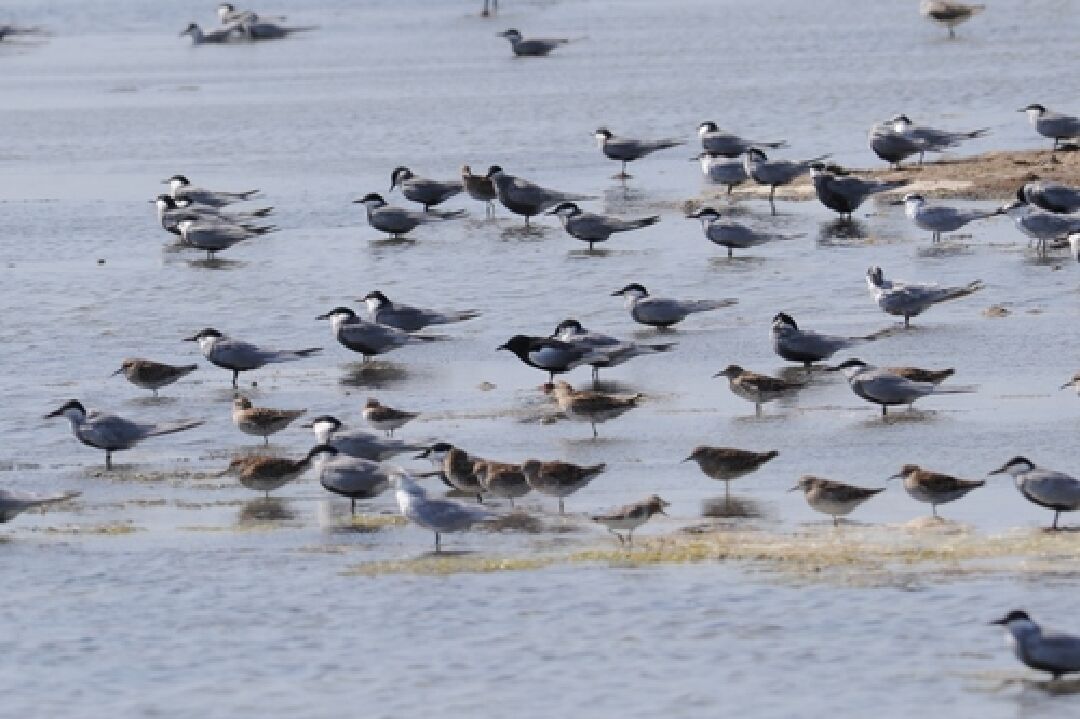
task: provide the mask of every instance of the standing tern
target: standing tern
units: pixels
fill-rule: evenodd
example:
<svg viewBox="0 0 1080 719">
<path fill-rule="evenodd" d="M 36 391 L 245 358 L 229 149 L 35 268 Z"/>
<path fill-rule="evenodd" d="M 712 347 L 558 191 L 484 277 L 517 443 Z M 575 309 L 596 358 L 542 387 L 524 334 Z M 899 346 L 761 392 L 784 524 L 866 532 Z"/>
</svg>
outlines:
<svg viewBox="0 0 1080 719">
<path fill-rule="evenodd" d="M 140 388 L 152 390 L 156 398 L 159 389 L 173 383 L 197 369 L 197 364 L 176 366 L 139 358 L 126 358 L 121 363 L 121 367 L 113 373 L 113 376 L 122 373 L 129 382 Z"/>
<path fill-rule="evenodd" d="M 603 353 L 588 362 L 593 368 L 593 376 L 594 384 L 598 379 L 598 371 L 602 368 L 611 368 L 622 364 L 637 356 L 667 352 L 675 347 L 676 343 L 665 343 L 643 344 L 620 340 L 612 336 L 586 330 L 576 319 L 566 319 L 558 324 L 551 338 Z"/>
<path fill-rule="evenodd" d="M 419 485 L 404 470 L 398 469 L 391 474 L 391 484 L 395 490 L 395 495 L 401 514 L 409 521 L 434 532 L 436 554 L 442 551 L 441 534 L 467 531 L 475 525 L 493 520 L 495 515 L 479 507 L 465 505 L 451 500 L 429 498 L 425 490 Z"/>
<path fill-rule="evenodd" d="M 610 511 L 592 515 L 590 519 L 604 526 L 619 539 L 620 545 L 625 543 L 633 547 L 633 532 L 656 514 L 665 514 L 664 509 L 671 504 L 654 494 L 641 501 L 626 505 Z M 626 537 L 620 534 L 618 530 L 626 530 Z"/>
<path fill-rule="evenodd" d="M 579 366 L 607 360 L 607 353 L 601 348 L 563 341 L 546 337 L 522 335 L 515 335 L 496 349 L 510 351 L 524 364 L 549 373 L 549 381 L 554 382 L 554 375 L 567 372 Z"/>
<path fill-rule="evenodd" d="M 1014 652 L 1018 660 L 1030 668 L 1050 673 L 1054 682 L 1066 674 L 1080 672 L 1080 637 L 1059 632 L 1046 630 L 1032 620 L 1027 613 L 1021 610 L 1014 610 L 1001 619 L 990 623 L 1003 626 L 1007 632 L 1006 643 Z"/>
<path fill-rule="evenodd" d="M 956 231 L 973 221 L 992 217 L 1002 214 L 1001 208 L 991 211 L 971 209 L 962 209 L 941 205 L 929 205 L 921 194 L 907 193 L 898 204 L 904 204 L 906 216 L 920 229 L 932 232 L 932 242 L 940 241 L 943 233 Z"/>
<path fill-rule="evenodd" d="M 770 330 L 773 352 L 787 361 L 802 363 L 806 368 L 810 368 L 812 364 L 829 358 L 838 351 L 884 336 L 888 331 L 881 331 L 868 335 L 853 337 L 844 337 L 821 334 L 810 330 L 800 329 L 792 316 L 781 311 L 774 316 Z"/>
<path fill-rule="evenodd" d="M 770 187 L 769 200 L 772 212 L 775 216 L 774 194 L 777 187 L 789 184 L 799 177 L 810 172 L 812 165 L 819 163 L 830 156 L 828 154 L 802 161 L 776 160 L 770 161 L 763 151 L 755 147 L 747 150 L 744 156 L 744 167 L 747 175 L 759 184 L 766 185 Z"/>
<path fill-rule="evenodd" d="M 528 227 L 530 218 L 562 202 L 588 200 L 596 198 L 548 189 L 507 173 L 499 165 L 492 165 L 486 175 L 493 181 L 499 201 L 511 212 L 525 217 Z"/>
<path fill-rule="evenodd" d="M 734 187 L 744 183 L 748 178 L 743 161 L 737 158 L 733 159 L 721 154 L 704 151 L 690 161 L 699 161 L 703 175 L 709 183 L 726 186 L 728 195 L 731 195 Z"/>
<path fill-rule="evenodd" d="M 163 229 L 174 234 L 180 234 L 176 224 L 184 220 L 222 222 L 257 230 L 257 226 L 249 225 L 250 221 L 269 215 L 273 207 L 258 208 L 254 210 L 232 213 L 223 211 L 218 208 L 192 203 L 186 200 L 178 202 L 169 195 L 160 193 L 152 202 L 156 205 L 159 221 Z"/>
<path fill-rule="evenodd" d="M 390 471 L 378 462 L 350 456 L 329 445 L 321 445 L 315 448 L 317 452 L 314 465 L 319 482 L 328 491 L 351 499 L 351 513 L 355 514 L 356 499 L 371 499 L 380 495 L 390 486 Z"/>
<path fill-rule="evenodd" d="M 839 526 L 839 518 L 847 515 L 864 502 L 883 491 L 885 488 L 868 488 L 855 486 L 810 475 L 803 475 L 789 491 L 802 491 L 809 506 L 815 510 L 832 517 L 834 526 Z"/>
<path fill-rule="evenodd" d="M 727 249 L 727 256 L 732 258 L 734 249 L 745 249 L 775 241 L 797 239 L 803 235 L 786 235 L 756 230 L 745 225 L 732 220 L 722 219 L 721 213 L 711 207 L 704 207 L 694 213 L 687 215 L 688 219 L 700 219 L 705 237 L 711 242 Z"/>
<path fill-rule="evenodd" d="M 361 204 L 365 207 L 368 224 L 372 227 L 390 235 L 392 239 L 399 239 L 420 225 L 459 217 L 465 214 L 463 210 L 448 212 L 418 212 L 389 205 L 378 193 L 369 193 L 359 200 L 353 200 L 354 204 Z"/>
<path fill-rule="evenodd" d="M 559 38 L 524 38 L 517 29 L 510 28 L 496 35 L 506 38 L 511 44 L 514 55 L 520 57 L 540 57 L 545 56 L 558 47 L 569 43 L 569 39 Z"/>
<path fill-rule="evenodd" d="M 843 372 L 853 393 L 865 400 L 880 405 L 883 417 L 887 416 L 889 406 L 906 405 L 911 406 L 919 398 L 933 394 L 962 394 L 971 392 L 971 388 L 947 388 L 933 382 L 915 381 L 887 368 L 880 368 L 869 365 L 857 359 L 849 359 L 835 368 Z"/>
<path fill-rule="evenodd" d="M 258 17 L 243 21 L 237 25 L 240 35 L 248 40 L 255 41 L 282 39 L 294 34 L 316 30 L 318 26 L 284 26 L 270 20 Z"/>
<path fill-rule="evenodd" d="M 904 317 L 904 328 L 910 327 L 910 318 L 919 315 L 936 304 L 968 296 L 983 288 L 982 280 L 975 280 L 963 286 L 953 287 L 941 287 L 935 284 L 920 284 L 886 280 L 881 267 L 873 266 L 867 269 L 866 278 L 867 284 L 879 308 L 888 314 Z"/>
<path fill-rule="evenodd" d="M 553 395 L 559 407 L 568 419 L 590 423 L 594 438 L 598 437 L 596 425 L 616 418 L 636 407 L 643 395 L 639 393 L 632 395 L 618 395 L 586 390 L 576 390 L 567 382 L 560 380 L 545 390 Z"/>
<path fill-rule="evenodd" d="M 105 451 L 107 470 L 112 469 L 111 457 L 113 452 L 131 449 L 140 442 L 148 438 L 189 430 L 202 425 L 203 421 L 184 421 L 160 424 L 136 422 L 96 410 L 88 412 L 78 400 L 72 399 L 44 417 L 49 418 L 63 416 L 69 421 L 74 436 L 83 444 Z"/>
<path fill-rule="evenodd" d="M 641 324 L 662 329 L 667 329 L 682 321 L 691 314 L 715 310 L 736 304 L 739 300 L 732 298 L 720 300 L 682 300 L 650 296 L 646 288 L 638 283 L 630 283 L 621 289 L 613 292 L 611 296 L 621 296 L 625 298 L 625 305 L 630 311 L 632 319 Z"/>
<path fill-rule="evenodd" d="M 811 168 L 811 176 L 817 198 L 826 207 L 840 214 L 842 218 L 850 220 L 853 212 L 871 195 L 894 190 L 908 184 L 909 180 L 882 180 L 864 179 L 848 175 L 841 168 L 815 163 Z"/>
<path fill-rule="evenodd" d="M 1026 113 L 1030 123 L 1034 126 L 1037 133 L 1054 141 L 1052 150 L 1057 151 L 1061 140 L 1075 140 L 1080 139 L 1080 118 L 1048 110 L 1045 106 L 1038 104 L 1030 104 L 1018 111 Z"/>
<path fill-rule="evenodd" d="M 910 496 L 917 501 L 931 504 L 933 518 L 940 518 L 935 508 L 939 505 L 958 500 L 971 491 L 985 485 L 985 480 L 968 480 L 945 474 L 926 470 L 914 464 L 905 464 L 898 473 L 887 479 L 902 479 L 905 489 Z"/>
<path fill-rule="evenodd" d="M 220 22 L 222 25 L 240 22 L 250 22 L 259 20 L 260 18 L 278 21 L 284 21 L 287 19 L 283 16 L 262 16 L 255 12 L 250 10 L 237 10 L 235 6 L 229 3 L 220 3 L 217 9 L 217 13 Z"/>
<path fill-rule="evenodd" d="M 472 173 L 470 166 L 464 164 L 461 169 L 462 182 L 465 192 L 473 199 L 485 203 L 485 215 L 489 217 L 493 214 L 494 207 L 493 203 L 498 197 L 493 181 L 485 175 L 476 175 Z"/>
<path fill-rule="evenodd" d="M 179 34 L 179 38 L 187 35 L 191 37 L 192 45 L 227 43 L 240 38 L 240 29 L 238 25 L 233 24 L 215 29 L 204 30 L 196 23 L 192 22 L 183 30 Z"/>
<path fill-rule="evenodd" d="M 738 158 L 752 148 L 759 148 L 778 149 L 787 147 L 786 141 L 766 142 L 752 141 L 722 130 L 712 121 L 706 121 L 699 124 L 698 131 L 702 147 L 705 152 L 729 158 Z"/>
<path fill-rule="evenodd" d="M 683 462 L 692 461 L 696 462 L 700 469 L 708 478 L 725 482 L 725 496 L 730 498 L 730 481 L 751 473 L 778 456 L 779 452 L 774 450 L 760 452 L 727 447 L 701 445 L 694 448 L 691 453 Z"/>
<path fill-rule="evenodd" d="M 621 162 L 621 171 L 614 178 L 619 179 L 627 179 L 631 177 L 626 171 L 626 163 L 645 157 L 654 152 L 679 146 L 685 144 L 685 140 L 672 138 L 656 140 L 641 140 L 615 136 L 607 127 L 600 127 L 593 133 L 599 147 L 607 158 Z"/>
<path fill-rule="evenodd" d="M 20 491 L 16 490 L 0 489 L 0 523 L 9 522 L 22 512 L 42 506 L 68 501 L 82 495 L 77 491 L 68 491 L 50 494 L 40 494 Z"/>
<path fill-rule="evenodd" d="M 1003 206 L 1000 212 L 1009 216 L 1020 231 L 1037 242 L 1037 250 L 1040 255 L 1045 254 L 1049 243 L 1065 238 L 1072 233 L 1080 231 L 1080 217 L 1069 216 L 1046 211 L 1017 200 Z"/>
<path fill-rule="evenodd" d="M 392 170 L 390 191 L 399 186 L 406 199 L 423 205 L 425 212 L 463 191 L 464 187 L 462 182 L 457 180 L 445 181 L 432 180 L 415 175 L 408 167 L 400 166 Z"/>
<path fill-rule="evenodd" d="M 1017 200 L 1028 203 L 1048 212 L 1063 214 L 1069 214 L 1080 211 L 1080 188 L 1073 187 L 1052 181 L 1026 182 L 1017 192 Z"/>
<path fill-rule="evenodd" d="M 1060 513 L 1080 510 L 1080 480 L 1062 472 L 1040 468 L 1025 458 L 1018 455 L 989 474 L 1008 474 L 1012 477 L 1017 488 L 1024 497 L 1034 504 L 1055 511 L 1051 530 L 1057 530 Z"/>
<path fill-rule="evenodd" d="M 250 400 L 238 393 L 234 398 L 232 412 L 232 421 L 239 430 L 249 435 L 263 437 L 265 446 L 269 444 L 269 436 L 283 430 L 299 417 L 306 413 L 306 409 L 291 410 L 262 407 L 255 407 Z"/>
<path fill-rule="evenodd" d="M 660 217 L 656 215 L 634 220 L 626 220 L 616 217 L 584 212 L 575 202 L 562 202 L 545 214 L 557 216 L 568 234 L 577 239 L 588 243 L 590 253 L 595 243 L 607 241 L 612 234 L 639 229 L 653 225 L 660 221 Z"/>
<path fill-rule="evenodd" d="M 416 307 L 391 301 L 382 291 L 374 290 L 359 300 L 365 304 L 372 321 L 377 323 L 409 332 L 417 331 L 429 326 L 467 321 L 478 317 L 479 313 L 473 310 L 443 312 Z"/>
<path fill-rule="evenodd" d="M 216 366 L 232 371 L 232 386 L 236 388 L 240 372 L 258 369 L 267 364 L 279 363 L 295 361 L 321 352 L 323 348 L 310 348 L 299 350 L 278 350 L 259 347 L 250 343 L 229 338 L 213 328 L 206 328 L 184 340 L 198 343 L 200 351 L 206 359 Z"/>
<path fill-rule="evenodd" d="M 331 446 L 344 454 L 354 457 L 376 461 L 385 461 L 399 454 L 410 452 L 416 452 L 427 449 L 427 445 L 407 442 L 397 439 L 385 438 L 365 430 L 345 428 L 340 420 L 330 415 L 319 415 L 303 426 L 310 428 L 314 433 L 318 444 Z"/>
<path fill-rule="evenodd" d="M 925 152 L 941 152 L 956 147 L 965 140 L 982 137 L 989 133 L 988 127 L 967 132 L 948 131 L 914 124 L 906 114 L 899 114 L 885 123 L 877 124 L 872 127 L 869 135 L 871 148 L 878 157 L 892 164 L 896 169 L 900 169 L 901 162 L 914 154 L 919 154 L 919 165 L 923 162 Z"/>
<path fill-rule="evenodd" d="M 401 410 L 381 404 L 377 398 L 368 398 L 363 406 L 362 415 L 366 422 L 377 430 L 386 432 L 388 437 L 392 437 L 395 430 L 399 429 L 412 420 L 419 416 L 419 413 Z"/>
<path fill-rule="evenodd" d="M 351 308 L 337 307 L 317 317 L 318 320 L 330 320 L 335 338 L 343 346 L 362 355 L 365 362 L 373 357 L 407 345 L 433 341 L 438 338 L 432 336 L 411 334 L 397 328 L 363 320 Z"/>
<path fill-rule="evenodd" d="M 732 393 L 755 404 L 755 413 L 761 416 L 762 404 L 778 399 L 802 388 L 804 384 L 792 382 L 746 370 L 738 365 L 732 364 L 713 375 L 714 378 L 723 377 L 729 379 L 729 387 Z"/>
<path fill-rule="evenodd" d="M 521 464 L 521 468 L 531 488 L 543 495 L 558 497 L 559 514 L 564 514 L 564 498 L 583 488 L 606 470 L 606 464 L 602 463 L 590 466 L 585 466 L 559 461 L 527 460 Z"/>
<path fill-rule="evenodd" d="M 235 225 L 211 220 L 182 220 L 177 223 L 177 227 L 182 243 L 206 252 L 208 259 L 212 259 L 215 253 L 229 248 L 243 241 L 275 231 L 274 227 L 251 227 Z"/>
<path fill-rule="evenodd" d="M 498 11 L 498 0 L 484 0 L 483 4 L 483 8 L 481 12 L 481 17 L 487 17 L 496 15 Z"/>
<path fill-rule="evenodd" d="M 192 186 L 187 176 L 176 174 L 162 181 L 170 186 L 171 195 L 176 201 L 185 200 L 213 207 L 221 207 L 228 204 L 246 201 L 252 199 L 258 194 L 259 190 L 236 192 L 214 191 Z"/>
</svg>

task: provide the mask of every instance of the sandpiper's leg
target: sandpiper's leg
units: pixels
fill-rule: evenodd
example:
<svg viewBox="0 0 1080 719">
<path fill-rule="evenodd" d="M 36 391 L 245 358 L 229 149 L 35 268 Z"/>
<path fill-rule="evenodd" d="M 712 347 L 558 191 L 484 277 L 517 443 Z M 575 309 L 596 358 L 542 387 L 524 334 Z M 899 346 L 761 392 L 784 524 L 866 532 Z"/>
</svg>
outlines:
<svg viewBox="0 0 1080 719">
<path fill-rule="evenodd" d="M 237 388 L 238 384 L 239 370 L 233 370 L 232 384 L 233 388 Z"/>
<path fill-rule="evenodd" d="M 564 514 L 564 501 L 562 497 L 560 497 L 559 500 L 559 513 L 560 515 Z"/>
<path fill-rule="evenodd" d="M 591 422 L 592 427 L 593 437 L 595 440 L 598 436 L 598 433 L 596 427 L 595 422 Z"/>
<path fill-rule="evenodd" d="M 268 446 L 268 435 L 264 435 L 264 446 Z"/>
<path fill-rule="evenodd" d="M 268 500 L 269 498 L 269 490 L 265 490 L 264 494 L 264 498 Z"/>
<path fill-rule="evenodd" d="M 833 518 L 834 527 L 838 527 L 839 525 L 839 519 L 838 517 L 834 515 Z"/>
<path fill-rule="evenodd" d="M 936 510 L 936 504 L 932 504 L 932 516 L 935 518 L 940 518 Z"/>
<path fill-rule="evenodd" d="M 728 258 L 732 258 L 733 256 L 733 248 L 729 247 L 728 248 L 727 254 Z"/>
<path fill-rule="evenodd" d="M 441 537 L 439 532 L 435 532 L 435 553 L 441 553 Z"/>
<path fill-rule="evenodd" d="M 355 502 L 356 502 L 355 498 L 351 498 L 351 515 L 355 517 Z"/>
<path fill-rule="evenodd" d="M 106 470 L 112 470 L 111 455 L 111 450 L 106 450 Z"/>
<path fill-rule="evenodd" d="M 1054 521 L 1053 519 L 1052 530 L 1059 530 L 1058 523 L 1060 514 L 1060 510 L 1055 510 Z"/>
<path fill-rule="evenodd" d="M 776 210 L 774 202 L 774 195 L 776 186 L 774 185 L 770 187 L 769 199 L 771 210 L 771 214 L 774 215 L 776 214 Z"/>
</svg>

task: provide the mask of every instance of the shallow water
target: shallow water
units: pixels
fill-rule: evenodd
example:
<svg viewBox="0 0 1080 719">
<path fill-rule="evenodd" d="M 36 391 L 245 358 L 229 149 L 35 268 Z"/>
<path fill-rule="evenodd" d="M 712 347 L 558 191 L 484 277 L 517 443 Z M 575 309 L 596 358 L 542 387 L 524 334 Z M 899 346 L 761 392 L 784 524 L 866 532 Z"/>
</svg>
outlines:
<svg viewBox="0 0 1080 719">
<path fill-rule="evenodd" d="M 761 716 L 837 713 L 900 716 L 927 705 L 979 716 L 1056 716 L 1076 701 L 1008 680 L 1026 677 L 985 622 L 1018 605 L 1067 629 L 1077 566 L 1062 559 L 1062 571 L 911 572 L 886 581 L 859 582 L 858 572 L 820 581 L 779 571 L 768 561 L 642 566 L 615 561 L 564 563 L 524 572 L 357 575 L 365 563 L 423 558 L 432 538 L 417 527 L 349 525 L 345 500 L 328 497 L 310 478 L 284 488 L 270 504 L 215 474 L 235 452 L 260 449 L 230 424 L 228 373 L 207 365 L 184 338 L 205 325 L 277 347 L 325 346 L 322 357 L 244 374 L 243 387 L 257 404 L 335 414 L 357 425 L 365 396 L 424 413 L 402 436 L 450 441 L 478 454 L 511 461 L 533 456 L 610 464 L 607 473 L 567 500 L 568 520 L 553 515 L 554 500 L 529 496 L 525 506 L 547 529 L 448 537 L 447 546 L 483 558 L 548 556 L 614 545 L 583 514 L 659 492 L 673 507 L 640 533 L 656 536 L 701 523 L 704 505 L 724 490 L 681 459 L 700 442 L 781 451 L 778 459 L 732 487 L 762 517 L 729 522 L 781 538 L 796 530 L 832 537 L 832 528 L 787 489 L 804 472 L 879 487 L 904 462 L 977 479 L 1017 453 L 1068 472 L 1078 397 L 1056 388 L 1075 372 L 1076 266 L 1064 257 L 1038 261 L 1007 219 L 987 221 L 935 248 L 893 206 L 868 202 L 851 237 L 817 203 L 739 204 L 746 221 L 806 236 L 726 257 L 679 211 L 703 189 L 688 146 L 635 163 L 625 188 L 591 142 L 598 123 L 627 134 L 687 137 L 707 118 L 766 139 L 787 138 L 790 158 L 830 152 L 841 163 L 875 165 L 864 136 L 871 123 L 901 110 L 926 123 L 993 131 L 963 151 L 1044 146 L 1015 109 L 1035 100 L 1075 112 L 1074 40 L 1080 20 L 1060 1 L 995 6 L 949 41 L 904 4 L 668 2 L 512 2 L 496 22 L 479 20 L 474 2 L 375 2 L 259 7 L 323 27 L 304 38 L 256 46 L 190 48 L 174 36 L 191 18 L 210 25 L 213 4 L 110 2 L 7 5 L 14 21 L 46 25 L 56 34 L 41 43 L 0 46 L 5 146 L 0 152 L 0 311 L 3 485 L 84 492 L 73 506 L 22 517 L 3 528 L 4 634 L 6 709 L 13 714 L 330 716 L 347 703 L 373 716 L 441 716 L 568 713 L 595 716 L 699 716 L 737 708 Z M 916 318 L 914 328 L 859 348 L 867 362 L 957 368 L 953 384 L 977 387 L 972 394 L 928 398 L 886 424 L 836 377 L 819 376 L 793 399 L 767 405 L 761 417 L 711 375 L 729 363 L 777 373 L 767 325 L 779 309 L 822 332 L 865 334 L 894 323 L 869 298 L 862 275 L 874 263 L 896 278 L 956 285 L 981 277 L 987 289 Z M 552 408 L 536 388 L 545 377 L 494 348 L 515 332 L 546 334 L 565 316 L 611 334 L 648 338 L 610 293 L 633 280 L 661 295 L 740 298 L 738 306 L 692 318 L 657 341 L 678 341 L 678 350 L 603 373 L 621 390 L 645 392 L 643 407 L 602 426 L 595 442 L 586 424 L 534 421 Z M 417 231 L 411 243 L 384 243 L 349 200 L 388 187 L 391 168 L 402 163 L 427 176 L 452 177 L 464 161 L 478 171 L 493 163 L 548 185 L 600 197 L 593 207 L 630 216 L 661 213 L 659 225 L 614 239 L 593 256 L 549 219 L 528 235 L 503 209 L 489 222 L 471 200 L 450 201 L 471 216 Z M 282 231 L 231 249 L 214 265 L 170 246 L 147 201 L 175 171 L 209 187 L 261 188 Z M 482 311 L 477 321 L 438 329 L 448 340 L 402 350 L 364 367 L 314 317 L 377 288 L 410 304 Z M 206 418 L 205 426 L 118 454 L 119 471 L 103 473 L 100 454 L 74 442 L 64 422 L 39 417 L 67 399 L 145 419 Z M 1000 478 L 940 512 L 976 534 L 1034 533 L 1051 519 Z M 201 367 L 155 401 L 110 373 L 130 354 Z M 900 538 L 923 531 L 926 510 L 894 485 L 853 516 Z M 513 24 L 527 33 L 583 38 L 544 61 L 514 60 L 495 32 Z M 273 451 L 299 457 L 312 438 L 298 427 L 274 436 Z M 389 494 L 364 507 L 378 517 L 395 509 Z M 1010 310 L 1002 319 L 982 315 L 995 303 Z"/>
</svg>

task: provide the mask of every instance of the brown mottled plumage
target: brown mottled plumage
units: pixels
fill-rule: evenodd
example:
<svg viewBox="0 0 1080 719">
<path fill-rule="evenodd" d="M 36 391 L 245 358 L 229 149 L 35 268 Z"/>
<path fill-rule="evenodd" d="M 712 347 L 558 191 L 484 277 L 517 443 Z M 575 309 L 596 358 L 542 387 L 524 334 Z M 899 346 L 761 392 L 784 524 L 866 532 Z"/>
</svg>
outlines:
<svg viewBox="0 0 1080 719">
<path fill-rule="evenodd" d="M 530 491 L 530 487 L 520 465 L 489 460 L 479 460 L 474 462 L 474 473 L 484 490 L 497 497 L 508 499 L 512 508 L 514 505 L 514 499 L 524 496 Z"/>
<path fill-rule="evenodd" d="M 284 429 L 296 419 L 304 414 L 307 410 L 288 410 L 254 407 L 250 400 L 240 395 L 234 396 L 232 419 L 237 428 L 246 434 L 264 437 L 264 444 L 268 444 L 268 436 Z"/>
<path fill-rule="evenodd" d="M 729 491 L 730 481 L 750 473 L 777 456 L 779 451 L 758 452 L 727 447 L 715 447 L 702 445 L 695 448 L 683 462 L 694 460 L 706 476 L 716 480 L 724 481 L 726 490 Z"/>
<path fill-rule="evenodd" d="M 198 368 L 196 364 L 176 366 L 139 358 L 127 358 L 122 361 L 121 366 L 113 375 L 123 373 L 128 381 L 141 388 L 152 390 L 156 397 L 159 388 L 169 385 Z"/>
<path fill-rule="evenodd" d="M 277 489 L 296 478 L 308 469 L 317 450 L 323 447 L 315 447 L 301 459 L 295 460 L 290 458 L 255 455 L 234 458 L 222 475 L 233 475 L 238 477 L 240 484 L 249 489 L 265 492 L 267 498 L 270 491 Z"/>
<path fill-rule="evenodd" d="M 375 398 L 370 398 L 365 402 L 362 412 L 364 419 L 376 429 L 386 432 L 388 436 L 393 436 L 394 431 L 419 416 L 419 413 L 401 410 L 383 405 Z"/>
<path fill-rule="evenodd" d="M 809 505 L 815 510 L 832 516 L 834 525 L 838 525 L 839 517 L 847 515 L 862 503 L 884 490 L 884 488 L 867 488 L 850 485 L 810 475 L 804 475 L 790 491 L 802 490 Z"/>
<path fill-rule="evenodd" d="M 802 384 L 790 382 L 777 378 L 749 371 L 737 365 L 730 365 L 713 376 L 718 377 L 722 376 L 728 378 L 731 391 L 738 396 L 754 403 L 756 411 L 760 415 L 762 404 L 778 398 L 789 392 L 801 388 Z"/>
<path fill-rule="evenodd" d="M 474 175 L 467 164 L 461 167 L 461 178 L 466 192 L 471 198 L 485 203 L 486 215 L 490 216 L 493 212 L 493 202 L 498 196 L 493 181 L 485 175 Z"/>
<path fill-rule="evenodd" d="M 931 504 L 933 516 L 937 518 L 936 506 L 959 499 L 974 489 L 981 487 L 986 483 L 982 480 L 967 480 L 941 473 L 928 471 L 912 464 L 905 464 L 894 477 L 903 479 L 905 489 L 911 497 L 919 501 Z"/>
<path fill-rule="evenodd" d="M 559 514 L 564 513 L 564 498 L 584 487 L 594 478 L 606 470 L 606 464 L 602 463 L 590 466 L 583 466 L 560 461 L 550 461 L 528 460 L 520 466 L 530 487 L 540 493 L 559 498 Z"/>
<path fill-rule="evenodd" d="M 592 520 L 604 525 L 608 530 L 618 538 L 621 544 L 627 542 L 632 546 L 632 539 L 633 531 L 647 521 L 655 514 L 664 514 L 664 508 L 670 504 L 657 495 L 653 494 L 641 501 L 626 505 L 606 513 L 591 516 Z M 623 529 L 627 531 L 626 539 L 615 530 Z"/>
<path fill-rule="evenodd" d="M 642 395 L 616 395 L 587 390 L 576 390 L 567 382 L 560 380 L 544 390 L 553 394 L 560 408 L 568 418 L 591 423 L 594 438 L 598 436 L 595 424 L 604 422 L 617 417 L 636 406 Z"/>
</svg>

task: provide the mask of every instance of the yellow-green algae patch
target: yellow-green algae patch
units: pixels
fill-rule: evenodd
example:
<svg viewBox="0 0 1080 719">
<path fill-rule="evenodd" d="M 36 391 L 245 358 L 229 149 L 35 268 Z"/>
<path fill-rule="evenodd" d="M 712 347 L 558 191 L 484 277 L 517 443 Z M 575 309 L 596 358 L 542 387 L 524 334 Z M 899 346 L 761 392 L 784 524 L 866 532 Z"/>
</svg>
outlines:
<svg viewBox="0 0 1080 719">
<path fill-rule="evenodd" d="M 110 536 L 125 535 L 141 531 L 141 528 L 136 526 L 130 521 L 117 521 L 94 525 L 67 525 L 56 527 L 47 527 L 41 530 L 48 534 L 77 535 L 99 535 Z"/>
</svg>

